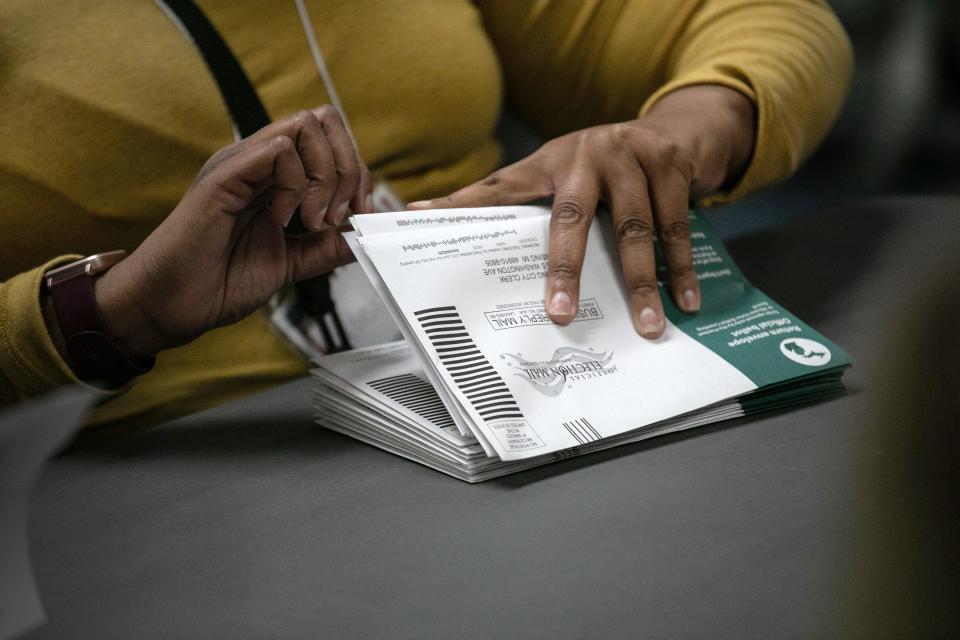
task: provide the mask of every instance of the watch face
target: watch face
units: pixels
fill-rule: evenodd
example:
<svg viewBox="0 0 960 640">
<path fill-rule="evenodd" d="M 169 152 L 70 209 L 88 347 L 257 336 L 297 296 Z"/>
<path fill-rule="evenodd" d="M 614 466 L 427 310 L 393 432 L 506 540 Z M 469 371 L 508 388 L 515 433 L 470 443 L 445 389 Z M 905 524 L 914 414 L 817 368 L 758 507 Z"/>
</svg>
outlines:
<svg viewBox="0 0 960 640">
<path fill-rule="evenodd" d="M 115 374 L 117 354 L 115 348 L 104 334 L 93 331 L 83 331 L 68 338 L 66 342 L 66 349 L 73 363 L 75 372 L 80 378 L 86 381 L 103 381 Z"/>
<path fill-rule="evenodd" d="M 66 348 L 68 353 L 75 362 L 90 366 L 107 361 L 113 354 L 115 347 L 104 334 L 94 331 L 82 331 L 68 338 L 66 342 Z"/>
</svg>

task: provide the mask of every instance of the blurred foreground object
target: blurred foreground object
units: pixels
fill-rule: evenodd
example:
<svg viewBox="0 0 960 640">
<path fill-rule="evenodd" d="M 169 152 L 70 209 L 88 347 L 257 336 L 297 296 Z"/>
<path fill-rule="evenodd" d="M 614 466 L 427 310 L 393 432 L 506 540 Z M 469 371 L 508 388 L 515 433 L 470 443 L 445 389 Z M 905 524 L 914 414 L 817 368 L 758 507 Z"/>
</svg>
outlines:
<svg viewBox="0 0 960 640">
<path fill-rule="evenodd" d="M 857 511 L 858 533 L 852 561 L 854 591 L 851 600 L 850 637 L 877 638 L 960 638 L 957 597 L 960 592 L 960 516 L 957 509 L 957 491 L 960 485 L 960 343 L 957 336 L 960 314 L 960 276 L 956 273 L 956 256 L 942 256 L 941 268 L 929 273 L 917 273 L 919 294 L 896 296 L 886 334 L 889 347 L 885 363 L 876 371 L 872 410 L 864 416 L 864 448 L 862 452 L 861 500 Z"/>
<path fill-rule="evenodd" d="M 46 618 L 36 587 L 28 549 L 27 518 L 29 500 L 44 464 L 80 427 L 81 420 L 91 403 L 92 393 L 78 389 L 68 389 L 0 414 L 0 640 L 6 640 L 44 623 Z"/>
<path fill-rule="evenodd" d="M 960 144 L 960 5 L 954 0 L 874 1 L 833 0 L 831 4 L 850 34 L 856 53 L 856 72 L 844 111 L 833 134 L 825 146 L 823 158 L 830 167 L 841 167 L 845 178 L 842 189 L 866 193 L 902 191 L 948 190 L 958 185 L 955 160 Z"/>
</svg>

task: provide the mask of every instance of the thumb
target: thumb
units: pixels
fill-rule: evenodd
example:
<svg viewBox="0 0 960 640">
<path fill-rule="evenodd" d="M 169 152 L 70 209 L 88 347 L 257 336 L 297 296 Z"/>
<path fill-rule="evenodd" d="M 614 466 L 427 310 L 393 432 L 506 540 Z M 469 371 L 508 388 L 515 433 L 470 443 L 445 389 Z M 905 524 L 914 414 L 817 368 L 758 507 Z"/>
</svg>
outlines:
<svg viewBox="0 0 960 640">
<path fill-rule="evenodd" d="M 521 204 L 549 196 L 552 192 L 549 177 L 527 160 L 522 160 L 514 164 L 494 172 L 484 179 L 467 186 L 449 195 L 435 199 L 408 203 L 408 209 L 430 209 L 512 205 Z"/>
<path fill-rule="evenodd" d="M 313 234 L 286 237 L 288 262 L 287 268 L 288 284 L 315 277 L 356 260 L 340 231 L 349 229 L 341 227 Z"/>
</svg>

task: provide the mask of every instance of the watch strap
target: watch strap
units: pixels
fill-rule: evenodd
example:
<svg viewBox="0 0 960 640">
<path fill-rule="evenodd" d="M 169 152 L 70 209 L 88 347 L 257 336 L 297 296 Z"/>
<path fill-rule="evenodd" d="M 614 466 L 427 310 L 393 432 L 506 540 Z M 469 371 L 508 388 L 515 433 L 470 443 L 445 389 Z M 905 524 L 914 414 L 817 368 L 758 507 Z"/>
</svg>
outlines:
<svg viewBox="0 0 960 640">
<path fill-rule="evenodd" d="M 101 327 L 102 323 L 96 309 L 96 305 L 88 303 L 92 297 L 95 301 L 93 278 L 84 274 L 78 274 L 71 277 L 65 278 L 51 285 L 48 289 L 51 297 L 61 331 L 66 339 L 79 332 Z"/>
<path fill-rule="evenodd" d="M 50 284 L 48 289 L 66 345 L 66 350 L 75 373 L 85 382 L 104 383 L 112 387 L 121 387 L 137 376 L 147 372 L 154 366 L 155 357 L 132 357 L 118 340 L 107 329 L 100 316 L 96 302 L 93 277 L 86 273 L 79 273 Z"/>
</svg>

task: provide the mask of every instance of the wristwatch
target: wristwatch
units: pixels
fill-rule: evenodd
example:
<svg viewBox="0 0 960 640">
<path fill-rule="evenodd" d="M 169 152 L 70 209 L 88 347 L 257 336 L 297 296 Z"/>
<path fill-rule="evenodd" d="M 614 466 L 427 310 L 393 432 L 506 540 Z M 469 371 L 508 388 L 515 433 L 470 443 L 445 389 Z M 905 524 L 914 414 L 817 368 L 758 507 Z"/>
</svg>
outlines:
<svg viewBox="0 0 960 640">
<path fill-rule="evenodd" d="M 97 306 L 94 289 L 94 278 L 127 257 L 126 251 L 119 250 L 94 255 L 51 270 L 44 274 L 45 285 L 51 299 L 66 346 L 71 367 L 81 380 L 97 384 L 105 384 L 113 388 L 122 387 L 135 377 L 149 371 L 154 365 L 155 357 L 133 357 L 119 340 L 110 333 L 102 319 Z"/>
</svg>

